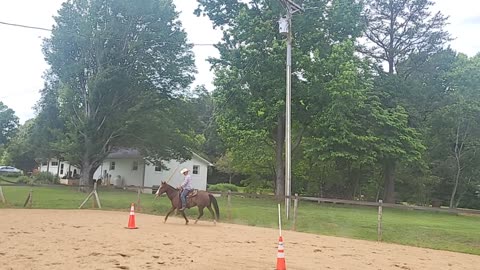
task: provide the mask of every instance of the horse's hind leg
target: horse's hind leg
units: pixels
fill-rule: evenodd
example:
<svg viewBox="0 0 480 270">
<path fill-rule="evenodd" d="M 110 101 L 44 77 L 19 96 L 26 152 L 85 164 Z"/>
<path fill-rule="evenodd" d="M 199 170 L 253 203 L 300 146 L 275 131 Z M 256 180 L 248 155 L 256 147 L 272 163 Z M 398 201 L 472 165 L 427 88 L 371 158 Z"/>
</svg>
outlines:
<svg viewBox="0 0 480 270">
<path fill-rule="evenodd" d="M 195 223 L 196 225 L 198 221 L 203 215 L 205 213 L 203 211 L 203 207 L 199 207 L 198 210 L 199 208 L 199 215 L 196 220 Z"/>
<path fill-rule="evenodd" d="M 172 207 L 165 217 L 164 222 L 165 224 L 167 220 L 169 215 L 175 210 L 175 207 Z"/>
<path fill-rule="evenodd" d="M 208 207 L 207 205 L 207 207 L 210 212 L 212 216 L 214 221 L 213 220 L 214 224 L 216 224 L 216 220 L 217 218 L 210 204 Z"/>
</svg>

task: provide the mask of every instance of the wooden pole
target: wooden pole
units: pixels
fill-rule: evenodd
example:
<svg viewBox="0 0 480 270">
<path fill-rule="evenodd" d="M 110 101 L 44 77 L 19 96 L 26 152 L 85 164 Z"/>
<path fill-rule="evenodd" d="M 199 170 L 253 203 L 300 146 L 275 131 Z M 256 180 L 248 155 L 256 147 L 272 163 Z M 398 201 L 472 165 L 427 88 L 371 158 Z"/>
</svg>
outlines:
<svg viewBox="0 0 480 270">
<path fill-rule="evenodd" d="M 281 207 L 279 203 L 278 205 L 278 216 L 279 232 L 279 236 L 282 236 L 281 218 Z"/>
<path fill-rule="evenodd" d="M 377 233 L 377 239 L 378 241 L 382 241 L 382 225 L 383 207 L 383 200 L 379 200 L 378 211 L 378 216 Z"/>
<path fill-rule="evenodd" d="M 29 207 L 32 208 L 33 200 L 33 189 L 31 189 L 30 192 L 31 196 L 30 194 L 29 204 Z"/>
<path fill-rule="evenodd" d="M 93 194 L 93 193 L 92 191 L 82 203 L 79 207 L 80 208 L 82 208 L 84 205 Z"/>
<path fill-rule="evenodd" d="M 228 218 L 230 221 L 232 217 L 231 212 L 231 190 L 228 190 L 227 195 L 227 200 L 228 214 Z"/>
<path fill-rule="evenodd" d="M 82 208 L 89 199 L 90 197 L 94 196 L 94 200 L 93 205 L 95 208 L 95 202 L 99 209 L 100 207 L 101 209 L 101 205 L 99 197 L 97 191 L 97 184 L 95 181 L 93 190 L 82 203 L 79 207 L 79 209 Z"/>
<path fill-rule="evenodd" d="M 93 190 L 95 198 L 98 208 L 102 209 L 101 208 L 101 205 L 99 197 L 97 191 L 97 184 L 95 181 L 94 188 L 94 192 Z"/>
<path fill-rule="evenodd" d="M 137 200 L 136 211 L 139 212 L 141 207 L 140 205 L 141 199 L 141 188 L 138 188 L 137 191 Z"/>
<path fill-rule="evenodd" d="M 298 195 L 298 193 L 295 193 L 294 205 L 293 222 L 293 230 L 296 231 L 297 218 L 298 204 L 299 200 Z"/>
<path fill-rule="evenodd" d="M 24 207 L 28 206 L 26 205 L 28 204 L 30 208 L 32 207 L 33 197 L 32 199 L 33 195 L 33 190 L 31 189 L 24 204 Z"/>
<path fill-rule="evenodd" d="M 0 186 L 0 198 L 3 204 L 4 203 L 5 205 L 6 201 L 5 196 L 4 197 L 2 186 Z"/>
</svg>

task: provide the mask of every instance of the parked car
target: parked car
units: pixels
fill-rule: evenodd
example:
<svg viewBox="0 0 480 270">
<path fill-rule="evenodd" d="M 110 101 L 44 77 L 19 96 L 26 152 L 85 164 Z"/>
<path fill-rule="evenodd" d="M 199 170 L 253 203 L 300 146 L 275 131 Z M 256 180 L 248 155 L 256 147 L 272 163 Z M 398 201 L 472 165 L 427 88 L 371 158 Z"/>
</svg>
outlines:
<svg viewBox="0 0 480 270">
<path fill-rule="evenodd" d="M 22 174 L 22 171 L 14 167 L 8 166 L 0 166 L 0 174 L 13 174 L 11 175 L 18 174 Z"/>
</svg>

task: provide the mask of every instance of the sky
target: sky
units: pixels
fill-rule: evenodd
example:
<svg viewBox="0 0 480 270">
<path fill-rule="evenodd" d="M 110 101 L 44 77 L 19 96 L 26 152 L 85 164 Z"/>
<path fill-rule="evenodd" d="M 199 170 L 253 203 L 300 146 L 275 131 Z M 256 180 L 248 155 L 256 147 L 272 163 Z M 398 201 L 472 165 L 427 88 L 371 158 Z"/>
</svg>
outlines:
<svg viewBox="0 0 480 270">
<path fill-rule="evenodd" d="M 35 116 L 34 106 L 40 97 L 39 91 L 43 86 L 43 75 L 48 66 L 41 51 L 42 39 L 48 36 L 50 32 L 0 25 L 0 100 L 9 107 L 13 109 L 22 123 Z M 451 17 L 447 29 L 455 39 L 451 43 L 452 48 L 467 55 L 472 56 L 480 51 L 480 2 L 476 0 L 434 0 L 436 4 L 434 8 Z M 9 0 L 0 0 L 0 21 L 12 23 L 50 28 L 54 22 L 53 18 L 64 0 Z M 192 14 L 197 5 L 196 0 L 172 0 L 180 13 L 180 19 L 188 35 L 189 43 L 211 44 L 218 42 L 221 37 L 221 32 L 213 29 L 212 25 L 207 17 L 198 17 Z M 209 63 L 205 60 L 209 57 L 218 57 L 218 51 L 211 46 L 195 46 L 193 50 L 196 58 L 197 73 L 194 85 L 205 84 L 208 90 L 213 90 L 213 77 Z"/>
</svg>

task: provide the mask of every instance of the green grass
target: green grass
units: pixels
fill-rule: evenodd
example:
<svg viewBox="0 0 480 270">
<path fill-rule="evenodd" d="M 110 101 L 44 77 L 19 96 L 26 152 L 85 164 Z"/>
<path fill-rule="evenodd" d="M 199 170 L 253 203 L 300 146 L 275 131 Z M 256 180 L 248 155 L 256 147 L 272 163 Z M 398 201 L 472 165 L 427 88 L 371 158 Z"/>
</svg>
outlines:
<svg viewBox="0 0 480 270">
<path fill-rule="evenodd" d="M 10 176 L 0 175 L 0 183 L 16 183 L 18 181 L 19 177 L 17 176 Z"/>
<path fill-rule="evenodd" d="M 480 216 L 458 216 L 453 214 L 384 208 L 383 225 L 383 238 L 385 242 L 474 254 L 480 255 Z M 297 226 L 297 231 L 375 241 L 377 237 L 377 209 L 372 207 L 357 207 L 301 202 L 299 206 Z M 227 201 L 225 197 L 217 198 L 220 206 L 221 216 L 221 221 L 226 222 L 254 226 L 277 228 L 278 216 L 277 204 L 274 200 L 244 198 L 236 196 L 231 199 L 232 209 L 228 212 Z M 77 209 L 87 194 L 78 192 L 76 187 L 33 187 L 33 208 Z M 137 193 L 111 189 L 99 189 L 99 194 L 103 210 L 113 210 L 128 211 L 131 203 L 137 201 Z M 141 213 L 164 215 L 170 207 L 170 202 L 165 196 L 155 200 L 152 194 L 141 194 Z M 7 205 L 0 204 L 0 208 L 22 208 L 31 187 L 20 187 L 4 186 L 3 190 L 7 201 Z M 292 229 L 292 221 L 283 221 L 283 229 Z M 186 212 L 193 218 L 198 214 L 197 209 L 191 209 Z M 84 208 L 93 208 L 91 199 Z M 203 219 L 210 219 L 210 215 L 207 210 Z"/>
</svg>

